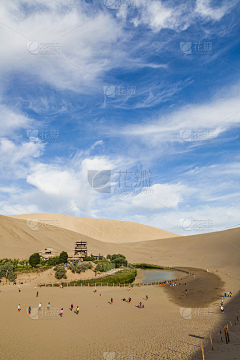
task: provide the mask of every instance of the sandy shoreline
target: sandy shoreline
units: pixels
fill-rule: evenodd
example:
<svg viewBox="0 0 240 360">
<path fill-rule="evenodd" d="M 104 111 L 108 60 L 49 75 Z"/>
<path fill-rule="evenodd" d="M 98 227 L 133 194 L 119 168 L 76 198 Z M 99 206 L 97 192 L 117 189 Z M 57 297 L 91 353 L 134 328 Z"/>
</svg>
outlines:
<svg viewBox="0 0 240 360">
<path fill-rule="evenodd" d="M 47 359 L 78 359 L 80 354 L 83 359 L 104 359 L 104 352 L 115 352 L 116 356 L 120 353 L 126 357 L 133 353 L 136 359 L 201 359 L 199 353 L 201 338 L 206 342 L 206 350 L 209 343 L 209 334 L 215 332 L 223 318 L 219 311 L 219 298 L 222 292 L 220 288 L 200 302 L 196 302 L 201 290 L 201 283 L 205 283 L 210 289 L 213 283 L 218 287 L 223 283 L 221 279 L 215 275 L 198 269 L 194 269 L 196 276 L 195 281 L 191 276 L 187 282 L 189 289 L 188 298 L 179 299 L 185 289 L 184 280 L 180 286 L 173 287 L 161 286 L 148 286 L 134 287 L 128 292 L 128 288 L 112 287 L 100 287 L 95 295 L 91 287 L 49 288 L 38 288 L 39 294 L 37 299 L 33 284 L 22 284 L 20 294 L 16 286 L 1 286 L 0 299 L 0 322 L 6 324 L 0 328 L 0 342 L 4 356 L 3 359 Z M 45 308 L 49 300 L 54 308 L 64 308 L 63 318 L 58 317 L 50 321 L 46 320 L 30 320 L 26 313 L 26 309 L 30 304 L 33 308 L 38 306 L 39 300 Z M 207 317 L 202 315 L 192 316 L 191 322 L 183 318 L 180 308 L 190 306 L 194 308 L 206 306 L 213 309 L 212 314 Z M 72 301 L 75 308 L 78 304 L 80 308 L 79 316 L 68 310 Z M 128 304 L 120 300 L 132 296 L 132 303 Z M 145 304 L 145 309 L 139 309 L 135 306 L 141 301 Z M 22 311 L 18 314 L 17 306 L 20 302 Z M 113 305 L 108 304 L 112 296 L 114 300 Z M 150 298 L 146 302 L 146 295 Z M 231 299 L 226 300 L 229 304 Z"/>
</svg>

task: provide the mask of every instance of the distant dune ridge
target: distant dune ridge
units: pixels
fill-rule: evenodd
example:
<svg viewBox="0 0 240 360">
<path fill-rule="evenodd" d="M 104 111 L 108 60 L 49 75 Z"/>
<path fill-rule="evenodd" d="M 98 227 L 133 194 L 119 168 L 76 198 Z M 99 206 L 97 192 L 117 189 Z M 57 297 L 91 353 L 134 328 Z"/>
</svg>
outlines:
<svg viewBox="0 0 240 360">
<path fill-rule="evenodd" d="M 162 230 L 135 223 L 101 219 L 97 220 L 81 218 L 73 218 L 69 216 L 62 216 L 67 221 L 60 220 L 60 225 L 76 230 L 74 231 L 68 230 L 61 227 L 52 229 L 46 229 L 40 227 L 37 231 L 31 230 L 27 224 L 27 220 L 19 219 L 20 216 L 0 216 L 0 258 L 9 257 L 28 258 L 33 252 L 37 252 L 45 247 L 51 247 L 59 251 L 73 252 L 75 241 L 82 239 L 88 241 L 88 250 L 95 254 L 121 253 L 125 255 L 130 262 L 144 262 L 163 265 L 164 266 L 188 266 L 226 273 L 239 279 L 240 258 L 239 254 L 240 246 L 240 228 L 204 234 L 188 236 L 184 237 L 173 234 L 171 238 L 169 233 Z M 47 219 L 46 214 L 30 214 L 28 215 L 20 215 L 30 219 Z M 156 235 L 159 230 L 159 239 L 151 240 L 151 238 Z M 54 214 L 49 214 L 49 219 L 54 219 Z M 160 238 L 161 234 L 165 234 L 169 237 Z M 56 219 L 60 217 L 60 215 L 55 214 Z"/>
<path fill-rule="evenodd" d="M 119 243 L 123 243 L 136 242 L 146 240 L 152 240 L 175 237 L 179 237 L 179 235 L 157 228 L 132 222 L 106 219 L 102 219 L 82 218 L 65 215 L 54 214 L 50 213 L 38 213 L 34 214 L 27 214 L 11 216 L 12 218 L 19 219 L 26 219 L 51 220 L 59 220 L 59 226 L 64 229 L 73 231 L 90 237 L 99 240 L 106 242 Z"/>
</svg>

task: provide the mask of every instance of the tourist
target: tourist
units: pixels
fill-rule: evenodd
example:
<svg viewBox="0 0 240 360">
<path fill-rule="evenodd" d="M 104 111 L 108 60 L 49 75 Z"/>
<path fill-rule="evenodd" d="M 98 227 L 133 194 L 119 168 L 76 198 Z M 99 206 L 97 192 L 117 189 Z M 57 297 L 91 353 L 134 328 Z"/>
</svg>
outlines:
<svg viewBox="0 0 240 360">
<path fill-rule="evenodd" d="M 97 291 L 96 286 L 94 291 L 96 294 Z"/>
<path fill-rule="evenodd" d="M 128 302 L 131 303 L 131 297 L 129 297 Z"/>
<path fill-rule="evenodd" d="M 221 313 L 224 313 L 224 308 L 222 304 L 221 307 Z"/>
<path fill-rule="evenodd" d="M 128 291 L 132 290 L 131 289 L 129 285 Z"/>
<path fill-rule="evenodd" d="M 148 300 L 148 295 L 146 295 L 146 300 Z"/>
<path fill-rule="evenodd" d="M 186 295 L 187 293 L 187 288 L 185 291 Z"/>
<path fill-rule="evenodd" d="M 73 302 L 71 305 L 71 308 L 70 308 L 72 312 L 73 308 Z"/>
<path fill-rule="evenodd" d="M 79 307 L 77 306 L 76 310 L 76 314 L 79 314 Z"/>
<path fill-rule="evenodd" d="M 31 306 L 29 306 L 28 311 L 28 315 L 32 314 L 31 313 Z"/>
<path fill-rule="evenodd" d="M 229 291 L 228 293 L 228 298 L 229 296 Z"/>
<path fill-rule="evenodd" d="M 19 303 L 18 308 L 18 312 L 20 312 L 21 308 Z"/>
<path fill-rule="evenodd" d="M 50 308 L 50 302 L 48 302 L 47 309 L 48 311 Z"/>
<path fill-rule="evenodd" d="M 37 290 L 36 297 L 38 297 L 38 292 Z"/>
<path fill-rule="evenodd" d="M 41 310 L 41 302 L 40 302 L 38 307 L 38 311 Z"/>
<path fill-rule="evenodd" d="M 60 313 L 61 318 L 63 314 L 63 308 L 61 308 Z"/>
<path fill-rule="evenodd" d="M 111 304 L 113 304 L 113 298 L 111 298 Z"/>
</svg>

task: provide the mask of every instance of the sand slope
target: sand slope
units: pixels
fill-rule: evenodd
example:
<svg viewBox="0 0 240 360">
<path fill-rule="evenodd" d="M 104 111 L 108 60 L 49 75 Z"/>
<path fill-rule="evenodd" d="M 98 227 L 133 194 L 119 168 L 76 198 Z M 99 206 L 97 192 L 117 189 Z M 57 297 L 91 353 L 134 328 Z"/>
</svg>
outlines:
<svg viewBox="0 0 240 360">
<path fill-rule="evenodd" d="M 240 228 L 237 228 L 229 230 L 184 237 L 175 237 L 171 239 L 165 239 L 149 241 L 145 241 L 132 244 L 127 244 L 129 246 L 121 245 L 121 251 L 126 254 L 130 261 L 137 262 L 144 262 L 169 266 L 187 266 L 200 268 L 211 271 L 218 270 L 240 279 L 239 273 L 240 265 L 240 258 L 239 254 L 240 246 Z"/>
<path fill-rule="evenodd" d="M 17 219 L 33 219 L 44 220 L 48 219 L 52 220 L 54 219 L 59 221 L 59 226 L 65 229 L 80 233 L 95 239 L 107 242 L 116 243 L 123 243 L 136 242 L 144 240 L 150 240 L 174 237 L 179 236 L 179 235 L 153 227 L 132 222 L 104 219 L 100 219 L 82 218 L 65 215 L 54 214 L 50 213 L 38 213 L 32 214 L 15 215 L 10 217 Z"/>
<path fill-rule="evenodd" d="M 24 259 L 29 257 L 32 253 L 37 252 L 47 247 L 51 247 L 60 252 L 61 251 L 73 252 L 75 241 L 83 240 L 88 242 L 88 250 L 94 254 L 105 253 L 103 254 L 114 253 L 116 249 L 115 249 L 109 244 L 96 240 L 84 235 L 67 230 L 59 228 L 48 229 L 40 228 L 36 231 L 31 230 L 27 225 L 26 220 L 14 219 L 0 215 L 0 258 L 10 257 L 11 258 L 15 257 Z"/>
<path fill-rule="evenodd" d="M 64 250 L 68 252 L 73 252 L 75 240 L 86 240 L 88 243 L 88 250 L 95 254 L 100 253 L 104 255 L 116 253 L 123 253 L 130 262 L 144 262 L 158 264 L 166 266 L 187 266 L 201 268 L 226 273 L 239 279 L 240 257 L 239 258 L 240 241 L 240 228 L 206 234 L 183 237 L 175 237 L 163 239 L 134 242 L 126 244 L 109 243 L 97 240 L 89 236 L 61 228 L 57 228 L 54 230 L 39 229 L 38 231 L 34 231 L 29 228 L 26 221 L 10 217 L 0 216 L 0 258 L 7 257 L 14 257 L 27 258 L 31 254 L 40 250 L 45 247 L 52 247 L 59 251 Z M 126 230 L 129 227 L 136 228 L 141 225 L 123 222 Z M 107 224 L 107 220 L 103 220 L 102 224 Z M 151 230 L 151 227 L 145 227 Z"/>
</svg>

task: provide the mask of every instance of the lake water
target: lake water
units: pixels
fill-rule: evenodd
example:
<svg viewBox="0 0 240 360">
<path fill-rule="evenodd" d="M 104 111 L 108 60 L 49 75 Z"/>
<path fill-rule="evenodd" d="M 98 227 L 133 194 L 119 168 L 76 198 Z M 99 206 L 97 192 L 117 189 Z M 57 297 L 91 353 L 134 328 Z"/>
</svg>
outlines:
<svg viewBox="0 0 240 360">
<path fill-rule="evenodd" d="M 179 271 L 161 270 L 143 270 L 143 272 L 142 273 L 145 278 L 146 279 L 142 280 L 142 283 L 149 283 L 159 281 L 171 280 L 183 277 L 185 275 L 184 273 Z"/>
</svg>

